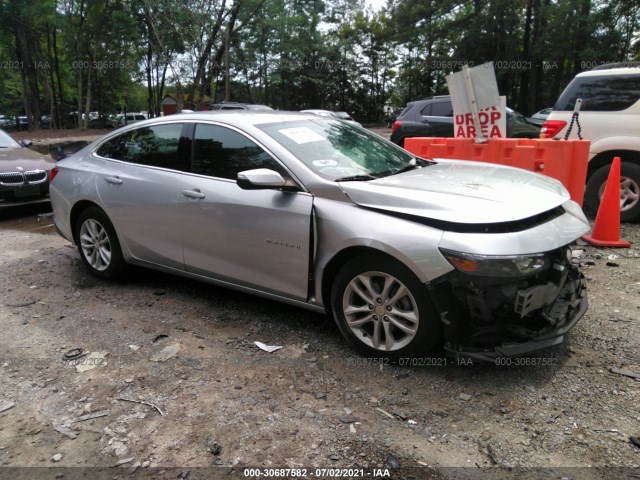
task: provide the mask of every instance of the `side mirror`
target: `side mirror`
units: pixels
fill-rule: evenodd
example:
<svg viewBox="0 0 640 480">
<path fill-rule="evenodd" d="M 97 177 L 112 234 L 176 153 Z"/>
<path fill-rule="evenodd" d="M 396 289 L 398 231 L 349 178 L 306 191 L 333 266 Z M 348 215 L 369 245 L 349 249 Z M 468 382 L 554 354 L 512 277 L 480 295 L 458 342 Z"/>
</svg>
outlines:
<svg viewBox="0 0 640 480">
<path fill-rule="evenodd" d="M 27 148 L 31 147 L 33 144 L 34 143 L 30 140 L 22 140 L 19 142 L 23 147 Z"/>
<path fill-rule="evenodd" d="M 246 190 L 267 189 L 282 188 L 286 186 L 286 180 L 276 171 L 264 168 L 260 168 L 239 172 L 237 175 L 237 183 L 239 187 Z"/>
</svg>

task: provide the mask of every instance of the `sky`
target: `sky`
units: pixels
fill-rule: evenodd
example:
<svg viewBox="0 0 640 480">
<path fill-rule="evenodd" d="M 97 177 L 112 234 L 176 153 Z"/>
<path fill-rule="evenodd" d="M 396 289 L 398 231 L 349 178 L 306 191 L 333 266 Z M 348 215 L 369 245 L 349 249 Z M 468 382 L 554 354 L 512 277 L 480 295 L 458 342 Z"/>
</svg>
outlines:
<svg viewBox="0 0 640 480">
<path fill-rule="evenodd" d="M 365 4 L 373 9 L 373 11 L 378 11 L 382 9 L 386 2 L 386 0 L 365 0 Z"/>
</svg>

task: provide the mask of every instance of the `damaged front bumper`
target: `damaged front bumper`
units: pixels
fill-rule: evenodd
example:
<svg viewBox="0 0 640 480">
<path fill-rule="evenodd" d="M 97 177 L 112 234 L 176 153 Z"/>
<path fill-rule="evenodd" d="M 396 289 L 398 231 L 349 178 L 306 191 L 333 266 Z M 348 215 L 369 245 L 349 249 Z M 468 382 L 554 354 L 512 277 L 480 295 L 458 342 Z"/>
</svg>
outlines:
<svg viewBox="0 0 640 480">
<path fill-rule="evenodd" d="M 429 286 L 433 302 L 439 312 L 445 339 L 445 350 L 451 356 L 491 361 L 503 357 L 521 356 L 562 343 L 566 334 L 586 312 L 588 305 L 585 280 L 577 265 L 572 264 L 566 248 L 549 253 L 551 267 L 541 273 L 512 279 L 479 277 L 455 271 Z"/>
</svg>

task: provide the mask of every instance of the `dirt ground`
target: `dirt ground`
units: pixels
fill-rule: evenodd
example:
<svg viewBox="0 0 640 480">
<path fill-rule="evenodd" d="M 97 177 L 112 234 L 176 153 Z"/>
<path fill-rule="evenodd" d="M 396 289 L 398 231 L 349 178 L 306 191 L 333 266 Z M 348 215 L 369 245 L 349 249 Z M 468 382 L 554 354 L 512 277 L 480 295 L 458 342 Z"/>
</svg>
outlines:
<svg viewBox="0 0 640 480">
<path fill-rule="evenodd" d="M 46 207 L 0 212 L 0 415 L 0 478 L 253 478 L 268 476 L 279 478 L 373 478 L 387 474 L 392 478 L 576 478 L 640 478 L 640 448 L 629 439 L 640 436 L 640 351 L 640 225 L 622 225 L 621 237 L 634 243 L 629 249 L 609 249 L 581 246 L 573 253 L 583 266 L 588 281 L 590 309 L 569 335 L 567 343 L 508 365 L 458 362 L 435 353 L 415 366 L 381 365 L 355 355 L 328 317 L 213 286 L 137 268 L 117 283 L 98 280 L 87 273 L 74 246 L 56 234 Z M 284 347 L 270 354 L 259 349 L 254 341 Z M 83 356 L 70 361 L 74 350 Z"/>
<path fill-rule="evenodd" d="M 112 130 L 90 129 L 86 130 L 78 129 L 63 129 L 57 130 L 41 129 L 36 131 L 28 131 L 12 132 L 10 133 L 13 138 L 17 140 L 23 140 L 27 139 L 33 141 L 34 144 L 46 144 L 55 143 L 59 141 L 74 141 L 77 139 L 83 139 L 94 140 L 105 134 L 110 132 Z"/>
<path fill-rule="evenodd" d="M 88 129 L 90 130 L 74 129 L 51 130 L 45 129 L 34 131 L 10 132 L 11 136 L 17 140 L 31 140 L 34 145 L 48 145 L 56 143 L 77 141 L 82 140 L 92 141 L 109 132 L 110 130 Z"/>
</svg>

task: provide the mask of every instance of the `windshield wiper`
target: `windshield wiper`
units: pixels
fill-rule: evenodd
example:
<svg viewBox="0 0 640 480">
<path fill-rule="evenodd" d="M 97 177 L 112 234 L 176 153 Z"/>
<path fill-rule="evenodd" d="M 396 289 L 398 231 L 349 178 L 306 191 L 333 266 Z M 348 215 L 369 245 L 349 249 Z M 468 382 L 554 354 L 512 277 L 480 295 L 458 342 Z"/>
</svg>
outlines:
<svg viewBox="0 0 640 480">
<path fill-rule="evenodd" d="M 357 174 L 359 175 L 348 176 L 336 179 L 335 182 L 357 181 L 362 181 L 375 180 L 377 177 L 367 174 Z"/>
<path fill-rule="evenodd" d="M 435 164 L 436 162 L 426 160 L 422 158 L 418 157 L 414 157 L 406 166 L 394 172 L 390 173 L 390 175 L 394 175 L 402 173 L 427 166 Z"/>
</svg>

